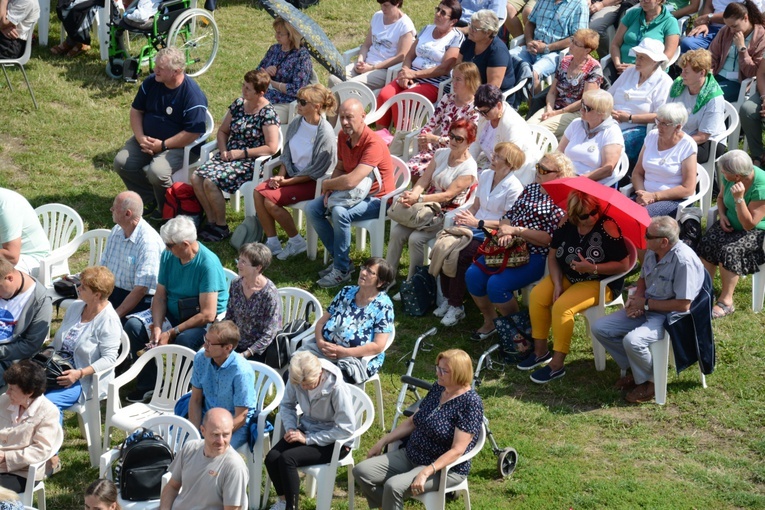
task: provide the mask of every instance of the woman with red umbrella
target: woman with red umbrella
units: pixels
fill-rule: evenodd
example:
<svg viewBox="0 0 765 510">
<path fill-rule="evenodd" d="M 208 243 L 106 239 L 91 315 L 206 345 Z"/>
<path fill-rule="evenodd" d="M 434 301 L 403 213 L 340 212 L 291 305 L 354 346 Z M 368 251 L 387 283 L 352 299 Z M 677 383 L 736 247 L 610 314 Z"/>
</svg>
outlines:
<svg viewBox="0 0 765 510">
<path fill-rule="evenodd" d="M 599 280 L 608 276 L 626 272 L 630 265 L 628 250 L 620 229 L 616 222 L 604 213 L 600 201 L 594 196 L 575 189 L 569 194 L 567 204 L 568 222 L 554 232 L 548 258 L 549 274 L 531 292 L 529 307 L 534 343 L 534 354 L 517 365 L 519 369 L 528 371 L 540 367 L 531 374 L 531 381 L 542 384 L 565 376 L 564 360 L 568 353 L 573 332 L 575 314 L 599 303 Z M 607 298 L 621 290 L 622 280 L 613 283 L 607 292 Z M 553 334 L 553 353 L 549 353 L 547 337 L 551 327 Z"/>
</svg>

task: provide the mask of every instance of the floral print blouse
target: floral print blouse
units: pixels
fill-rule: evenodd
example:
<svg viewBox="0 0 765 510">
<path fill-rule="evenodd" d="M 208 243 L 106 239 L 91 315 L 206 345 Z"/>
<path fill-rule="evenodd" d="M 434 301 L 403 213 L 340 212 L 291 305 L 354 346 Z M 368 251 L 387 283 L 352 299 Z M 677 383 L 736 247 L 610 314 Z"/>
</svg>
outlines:
<svg viewBox="0 0 765 510">
<path fill-rule="evenodd" d="M 287 92 L 283 93 L 270 87 L 264 96 L 273 104 L 289 103 L 297 99 L 297 92 L 302 88 L 310 83 L 312 72 L 312 65 L 310 55 L 307 49 L 303 47 L 284 52 L 279 44 L 274 44 L 269 49 L 257 68 L 264 69 L 274 65 L 277 69 L 276 75 L 271 80 L 286 84 Z"/>
<path fill-rule="evenodd" d="M 262 354 L 278 333 L 282 326 L 282 313 L 281 300 L 275 285 L 270 279 L 261 290 L 252 294 L 248 299 L 245 295 L 242 284 L 242 278 L 238 278 L 231 283 L 226 314 L 226 319 L 231 320 L 239 327 L 241 339 L 236 349 L 237 352 L 242 352 L 251 347 L 255 353 Z"/>
</svg>

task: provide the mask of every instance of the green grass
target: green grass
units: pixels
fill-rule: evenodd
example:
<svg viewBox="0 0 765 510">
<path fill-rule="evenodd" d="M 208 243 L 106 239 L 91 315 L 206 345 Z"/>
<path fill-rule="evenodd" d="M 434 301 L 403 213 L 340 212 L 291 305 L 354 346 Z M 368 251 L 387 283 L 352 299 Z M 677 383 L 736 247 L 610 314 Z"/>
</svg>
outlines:
<svg viewBox="0 0 765 510">
<path fill-rule="evenodd" d="M 765 508 L 765 442 L 763 435 L 765 388 L 764 316 L 751 313 L 751 280 L 742 280 L 736 293 L 737 313 L 714 324 L 717 341 L 718 368 L 707 380 L 710 388 L 701 389 L 696 366 L 670 379 L 667 406 L 628 406 L 611 386 L 620 374 L 610 359 L 605 372 L 596 372 L 582 319 L 578 319 L 565 379 L 543 386 L 533 385 L 526 374 L 513 369 L 486 372 L 480 391 L 499 448 L 513 446 L 521 456 L 514 476 L 500 480 L 489 443 L 474 461 L 470 479 L 472 505 L 478 509 L 509 508 L 539 509 L 564 508 Z M 47 49 L 36 47 L 27 69 L 41 108 L 35 112 L 17 71 L 10 72 L 15 91 L 0 87 L 0 185 L 18 190 L 35 205 L 59 201 L 77 209 L 90 229 L 112 227 L 108 206 L 124 185 L 111 170 L 113 156 L 129 136 L 128 109 L 138 86 L 110 80 L 95 52 L 73 61 L 51 56 Z M 214 118 L 220 119 L 231 101 L 239 95 L 243 74 L 258 63 L 273 40 L 269 15 L 246 1 L 223 2 L 216 16 L 221 32 L 221 48 L 213 68 L 198 80 L 207 94 Z M 86 448 L 72 415 L 67 418 L 67 438 L 61 454 L 66 468 L 46 483 L 49 509 L 81 509 L 83 488 L 98 475 L 89 467 Z M 359 44 L 377 4 L 371 1 L 324 0 L 307 11 L 324 27 L 342 51 Z M 389 427 L 405 364 L 417 336 L 438 322 L 432 317 L 410 318 L 396 305 L 398 338 L 389 351 L 383 372 L 386 423 Z M 469 332 L 480 324 L 477 311 L 469 303 L 467 319 L 452 329 L 439 328 L 432 351 L 419 354 L 415 374 L 432 379 L 434 357 L 439 350 L 459 346 L 477 359 L 488 345 L 469 342 Z M 267 273 L 278 286 L 294 285 L 314 292 L 325 306 L 334 295 L 313 285 L 322 263 L 299 258 L 286 262 L 276 261 Z M 419 28 L 431 20 L 433 1 L 408 0 L 404 7 Z M 345 472 L 337 480 L 333 507 L 347 507 Z M 234 269 L 234 252 L 225 242 L 214 247 L 225 266 Z M 376 424 L 366 436 L 356 458 L 360 459 L 383 432 Z M 53 21 L 49 40 L 58 41 L 60 24 Z M 242 218 L 232 212 L 228 222 L 234 228 Z M 367 254 L 354 251 L 353 258 L 358 266 Z M 313 508 L 313 500 L 303 499 L 304 508 Z M 448 509 L 461 508 L 462 502 L 451 502 Z M 359 508 L 367 508 L 363 498 L 357 497 Z"/>
</svg>

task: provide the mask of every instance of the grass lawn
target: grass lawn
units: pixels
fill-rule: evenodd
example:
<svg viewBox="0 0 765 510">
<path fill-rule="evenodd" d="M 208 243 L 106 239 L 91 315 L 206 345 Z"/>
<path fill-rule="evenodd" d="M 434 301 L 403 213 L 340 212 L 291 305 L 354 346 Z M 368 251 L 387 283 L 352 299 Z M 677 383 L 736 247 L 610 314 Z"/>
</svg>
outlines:
<svg viewBox="0 0 765 510">
<path fill-rule="evenodd" d="M 589 338 L 585 337 L 583 320 L 579 319 L 565 378 L 545 386 L 536 386 L 518 369 L 486 372 L 480 391 L 497 444 L 516 448 L 521 456 L 514 476 L 500 480 L 489 444 L 474 460 L 470 481 L 473 508 L 565 509 L 570 508 L 765 508 L 765 441 L 763 433 L 765 386 L 764 316 L 751 313 L 751 281 L 750 277 L 738 284 L 735 315 L 715 322 L 718 364 L 716 372 L 707 377 L 709 388 L 701 389 L 696 366 L 670 379 L 667 406 L 629 406 L 611 386 L 620 374 L 610 359 L 605 372 L 595 372 Z M 110 170 L 113 156 L 129 136 L 128 110 L 138 86 L 109 80 L 96 51 L 72 61 L 52 56 L 46 48 L 35 47 L 28 71 L 41 108 L 35 112 L 17 71 L 9 72 L 16 91 L 0 90 L 0 185 L 22 192 L 35 206 L 57 201 L 77 208 L 89 229 L 112 227 L 109 207 L 116 193 L 123 189 L 122 181 Z M 221 119 L 227 107 L 239 94 L 244 73 L 254 67 L 274 40 L 269 16 L 249 2 L 223 0 L 216 15 L 221 34 L 220 52 L 211 70 L 197 80 L 208 97 L 214 118 Z M 82 508 L 82 489 L 98 475 L 89 468 L 86 449 L 72 414 L 67 420 L 67 439 L 61 454 L 66 468 L 46 483 L 48 507 L 60 510 Z M 324 27 L 342 51 L 360 43 L 377 4 L 372 1 L 325 0 L 307 11 Z M 391 423 L 401 375 L 416 337 L 438 322 L 431 316 L 417 319 L 406 316 L 397 304 L 397 339 L 389 351 L 382 376 L 386 397 L 386 424 Z M 416 375 L 432 379 L 434 358 L 439 350 L 459 346 L 477 359 L 489 345 L 469 342 L 470 331 L 481 323 L 471 303 L 466 321 L 451 329 L 440 328 L 431 351 L 418 355 Z M 313 284 L 322 263 L 300 257 L 286 262 L 276 261 L 266 274 L 279 286 L 297 286 L 314 292 L 326 306 L 335 293 L 319 289 Z M 403 6 L 419 29 L 432 20 L 433 1 L 409 0 Z M 347 484 L 343 471 L 336 484 L 333 508 L 347 507 Z M 214 248 L 225 266 L 235 270 L 233 250 L 224 242 Z M 376 424 L 365 437 L 357 461 L 383 432 Z M 61 24 L 52 21 L 50 41 L 58 41 Z M 231 212 L 229 224 L 236 227 L 243 216 Z M 367 254 L 353 252 L 357 267 Z M 303 508 L 313 508 L 313 500 L 303 499 Z M 360 508 L 367 508 L 363 498 L 356 497 Z M 459 501 L 448 504 L 448 508 L 462 508 Z"/>
</svg>

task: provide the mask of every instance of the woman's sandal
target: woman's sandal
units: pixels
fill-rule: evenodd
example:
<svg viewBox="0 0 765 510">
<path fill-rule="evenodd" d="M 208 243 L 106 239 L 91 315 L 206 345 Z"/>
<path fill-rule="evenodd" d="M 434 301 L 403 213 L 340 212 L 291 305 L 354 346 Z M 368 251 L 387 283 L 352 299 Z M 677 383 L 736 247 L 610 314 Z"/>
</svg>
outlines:
<svg viewBox="0 0 765 510">
<path fill-rule="evenodd" d="M 50 48 L 51 53 L 55 55 L 64 55 L 71 51 L 75 47 L 66 40 L 58 45 L 54 46 Z"/>
<path fill-rule="evenodd" d="M 77 56 L 90 50 L 91 46 L 86 44 L 78 43 L 67 52 L 66 57 L 72 58 Z"/>
<path fill-rule="evenodd" d="M 721 310 L 718 312 L 713 306 L 712 315 L 713 319 L 717 319 L 725 317 L 734 313 L 735 309 L 733 305 L 726 305 L 720 301 L 718 301 L 715 306 Z"/>
</svg>

